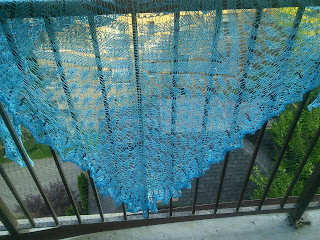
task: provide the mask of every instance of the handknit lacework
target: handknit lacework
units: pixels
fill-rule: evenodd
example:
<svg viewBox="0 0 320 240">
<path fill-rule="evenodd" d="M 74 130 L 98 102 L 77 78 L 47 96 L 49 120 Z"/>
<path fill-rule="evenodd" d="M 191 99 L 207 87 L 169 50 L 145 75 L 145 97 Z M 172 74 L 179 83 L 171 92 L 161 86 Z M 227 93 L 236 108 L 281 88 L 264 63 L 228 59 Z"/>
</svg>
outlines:
<svg viewBox="0 0 320 240">
<path fill-rule="evenodd" d="M 172 197 L 179 197 L 182 188 L 190 188 L 191 180 L 204 174 L 211 164 L 222 160 L 225 153 L 242 146 L 242 139 L 246 134 L 255 132 L 264 122 L 280 113 L 288 104 L 300 101 L 305 93 L 320 85 L 319 74 L 320 52 L 320 8 L 314 6 L 308 7 L 308 1 L 301 1 L 306 7 L 289 7 L 291 0 L 277 1 L 280 8 L 271 8 L 271 1 L 243 1 L 245 6 L 257 6 L 252 9 L 243 9 L 236 0 L 218 1 L 158 1 L 136 0 L 137 8 L 127 1 L 64 1 L 64 5 L 53 8 L 45 4 L 36 5 L 38 1 L 17 1 L 1 0 L 0 5 L 0 100 L 4 105 L 16 131 L 20 137 L 19 125 L 27 127 L 39 143 L 47 144 L 57 151 L 63 161 L 72 161 L 85 170 L 90 170 L 100 192 L 105 195 L 109 194 L 118 203 L 128 204 L 128 211 L 157 211 L 156 205 L 159 200 L 166 205 Z M 0 123 L 0 135 L 4 142 L 7 157 L 23 166 L 23 160 L 1 118 Z M 310 107 L 318 107 L 320 102 L 319 96 Z M 16 4 L 16 9 L 10 8 L 10 3 Z M 54 4 L 60 1 L 43 1 Z"/>
</svg>

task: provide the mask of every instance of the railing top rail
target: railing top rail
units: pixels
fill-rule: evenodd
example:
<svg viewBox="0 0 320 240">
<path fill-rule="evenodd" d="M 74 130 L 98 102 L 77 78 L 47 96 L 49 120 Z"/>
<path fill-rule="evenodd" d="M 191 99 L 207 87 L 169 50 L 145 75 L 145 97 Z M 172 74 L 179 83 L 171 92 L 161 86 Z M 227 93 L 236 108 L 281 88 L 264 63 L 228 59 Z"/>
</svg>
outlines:
<svg viewBox="0 0 320 240">
<path fill-rule="evenodd" d="M 183 11 L 216 10 L 217 6 L 216 1 L 188 0 L 190 1 L 164 0 L 163 1 L 153 0 L 146 1 L 136 0 L 129 1 L 123 0 L 93 0 L 89 1 L 73 0 L 48 0 L 44 1 L 34 0 L 22 0 L 18 1 L 2 0 L 0 3 L 0 17 L 5 18 L 18 18 L 41 17 L 81 16 L 93 15 L 126 14 L 134 12 L 139 13 L 173 12 L 178 8 Z M 264 0 L 246 1 L 248 0 L 236 0 L 231 7 L 228 0 L 222 0 L 222 9 L 246 9 L 269 8 L 295 7 L 304 6 L 320 6 L 320 0 L 300 0 L 290 1 Z"/>
</svg>

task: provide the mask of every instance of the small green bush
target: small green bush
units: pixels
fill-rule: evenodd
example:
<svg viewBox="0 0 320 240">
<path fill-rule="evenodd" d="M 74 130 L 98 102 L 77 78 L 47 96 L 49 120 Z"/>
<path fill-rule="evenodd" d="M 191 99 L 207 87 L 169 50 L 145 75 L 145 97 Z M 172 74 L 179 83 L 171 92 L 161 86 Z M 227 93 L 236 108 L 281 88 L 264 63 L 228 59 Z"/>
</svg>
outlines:
<svg viewBox="0 0 320 240">
<path fill-rule="evenodd" d="M 89 185 L 88 180 L 84 173 L 81 173 L 78 177 L 78 183 L 77 181 L 80 196 L 82 212 L 82 214 L 88 214 L 88 201 Z"/>
<path fill-rule="evenodd" d="M 74 208 L 72 207 L 74 206 L 70 206 L 66 208 L 65 211 L 65 215 L 68 216 L 74 216 L 76 213 Z"/>
<path fill-rule="evenodd" d="M 320 108 L 315 108 L 310 111 L 306 108 L 304 108 L 297 124 L 278 170 L 267 196 L 269 198 L 283 197 L 291 183 L 291 182 L 300 163 L 309 147 L 310 143 L 314 136 L 319 126 L 320 118 Z M 276 147 L 276 151 L 271 155 L 275 163 L 279 152 L 284 142 L 286 136 L 298 107 L 299 103 L 295 103 L 288 106 L 272 123 L 272 128 L 266 132 Z M 302 191 L 312 173 L 315 166 L 319 160 L 320 150 L 320 141 L 318 141 L 312 152 L 297 181 L 294 188 L 291 193 L 291 196 L 298 196 Z M 253 199 L 260 199 L 262 196 L 268 181 L 268 177 L 263 175 L 259 169 L 256 166 L 250 178 L 255 185 L 255 188 L 251 197 Z M 306 106 L 313 102 L 314 100 L 320 92 L 319 86 L 310 93 Z M 320 192 L 319 188 L 318 193 Z"/>
</svg>

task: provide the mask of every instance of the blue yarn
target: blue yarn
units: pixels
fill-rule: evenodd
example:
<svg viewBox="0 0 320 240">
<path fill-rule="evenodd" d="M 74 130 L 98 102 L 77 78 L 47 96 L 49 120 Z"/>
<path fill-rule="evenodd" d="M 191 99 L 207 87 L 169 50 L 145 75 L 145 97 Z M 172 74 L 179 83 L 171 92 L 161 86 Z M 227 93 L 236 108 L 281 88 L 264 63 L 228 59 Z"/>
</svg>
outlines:
<svg viewBox="0 0 320 240">
<path fill-rule="evenodd" d="M 302 17 L 299 28 L 293 28 L 293 22 L 298 20 L 297 9 L 264 9 L 259 17 L 256 10 L 235 10 L 237 1 L 228 0 L 229 11 L 222 11 L 218 1 L 202 1 L 204 10 L 213 3 L 216 10 L 196 11 L 181 11 L 179 15 L 171 13 L 141 13 L 134 17 L 130 14 L 115 14 L 88 17 L 24 18 L 9 19 L 1 23 L 0 38 L 0 101 L 4 104 L 15 129 L 20 137 L 19 125 L 23 125 L 30 130 L 38 143 L 47 144 L 57 151 L 63 161 L 72 161 L 85 170 L 90 170 L 100 192 L 105 195 L 110 194 L 117 204 L 123 203 L 128 205 L 128 211 L 135 212 L 143 210 L 145 217 L 148 211 L 157 212 L 157 201 L 167 204 L 171 197 L 180 197 L 182 188 L 190 188 L 191 180 L 204 174 L 210 165 L 222 161 L 225 153 L 242 147 L 242 139 L 247 134 L 254 133 L 266 121 L 282 112 L 287 105 L 301 100 L 304 94 L 320 85 L 319 73 L 320 39 L 320 20 L 319 8 L 313 7 L 298 12 Z M 0 135 L 5 145 L 7 158 L 25 166 L 2 120 L 0 118 Z M 320 107 L 320 95 L 308 108 Z M 269 2 L 260 0 L 261 6 L 267 6 Z M 17 48 L 18 54 L 12 55 L 12 48 Z M 7 39 L 8 33 L 13 35 L 13 40 Z M 286 4 L 291 1 L 283 0 L 279 4 Z M 132 38 L 136 26 L 137 36 Z M 188 4 L 196 4 L 194 0 Z"/>
</svg>

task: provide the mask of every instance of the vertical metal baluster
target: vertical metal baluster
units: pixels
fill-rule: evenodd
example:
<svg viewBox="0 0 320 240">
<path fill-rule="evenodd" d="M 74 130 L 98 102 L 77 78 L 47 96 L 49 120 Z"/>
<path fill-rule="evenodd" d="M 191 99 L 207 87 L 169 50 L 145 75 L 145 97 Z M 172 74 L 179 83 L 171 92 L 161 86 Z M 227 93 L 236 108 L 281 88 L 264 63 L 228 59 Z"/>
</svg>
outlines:
<svg viewBox="0 0 320 240">
<path fill-rule="evenodd" d="M 15 62 L 18 68 L 21 72 L 23 76 L 22 80 L 27 87 L 28 83 L 25 77 L 26 73 L 24 68 L 23 61 L 19 53 L 17 46 L 16 41 L 12 33 L 8 24 L 7 19 L 4 19 L 0 17 L 0 24 L 4 34 L 6 36 L 6 40 L 7 42 L 14 59 Z M 24 89 L 28 92 L 28 88 Z"/>
<path fill-rule="evenodd" d="M 146 168 L 146 164 L 144 160 L 144 153 L 143 149 L 144 145 L 144 132 L 143 127 L 144 129 L 142 106 L 142 88 L 140 72 L 139 53 L 138 29 L 137 26 L 137 16 L 135 10 L 131 13 L 132 17 L 132 32 L 134 52 L 135 68 L 136 93 L 137 97 L 137 106 L 138 118 L 139 140 L 138 144 L 139 152 L 140 163 L 141 169 L 141 173 L 140 177 L 141 181 L 141 187 L 145 189 L 147 188 L 144 184 L 146 184 L 147 173 Z M 148 198 L 147 193 L 147 189 L 145 193 L 146 195 L 145 197 L 147 201 Z M 149 217 L 149 209 L 147 209 L 147 213 Z M 135 6 L 134 1 L 133 3 L 132 2 L 134 8 Z"/>
<path fill-rule="evenodd" d="M 199 178 L 196 178 L 195 187 L 194 196 L 192 210 L 192 214 L 195 214 L 196 208 L 197 199 L 199 184 Z"/>
<path fill-rule="evenodd" d="M 92 38 L 93 50 L 95 55 L 95 59 L 98 71 L 100 83 L 101 92 L 102 92 L 103 103 L 105 111 L 105 115 L 107 122 L 108 132 L 110 136 L 112 134 L 111 125 L 110 127 L 111 121 L 109 110 L 109 106 L 107 98 L 108 97 L 107 92 L 107 90 L 105 84 L 106 80 L 104 79 L 100 53 L 97 35 L 96 34 L 96 27 L 93 16 L 89 15 L 88 18 L 90 29 L 90 33 Z"/>
<path fill-rule="evenodd" d="M 20 196 L 15 188 L 13 184 L 6 173 L 1 164 L 0 166 L 0 174 L 4 180 L 11 192 L 19 204 L 23 212 L 28 219 L 31 225 L 32 225 L 35 229 L 36 225 L 30 213 L 24 204 Z"/>
<path fill-rule="evenodd" d="M 214 65 L 218 60 L 217 61 L 216 51 L 218 44 L 219 37 L 220 33 L 222 16 L 222 3 L 220 0 L 219 5 L 217 5 L 215 22 L 214 27 L 214 31 L 212 45 L 211 67 L 211 72 L 209 75 L 209 80 L 205 99 L 204 112 L 203 116 L 204 115 L 202 123 L 201 139 L 202 143 L 202 148 L 205 148 L 204 147 L 206 139 L 207 133 L 208 110 L 210 102 L 213 89 L 213 81 L 214 73 L 213 75 L 214 69 Z M 196 182 L 195 187 L 193 203 L 192 214 L 195 214 L 198 193 L 199 183 L 199 178 L 196 178 Z M 202 163 L 203 153 L 205 149 L 202 149 L 201 152 L 199 162 L 200 160 L 199 168 L 202 169 Z"/>
<path fill-rule="evenodd" d="M 290 58 L 294 44 L 295 39 L 298 31 L 301 20 L 305 10 L 305 7 L 299 7 L 296 13 L 294 21 L 292 26 L 292 30 L 286 42 L 286 48 L 279 62 L 281 63 L 280 68 L 279 74 L 274 82 L 280 82 L 284 74 L 284 71 L 287 71 L 288 67 L 289 58 Z M 291 86 L 287 85 L 283 88 L 286 89 L 291 88 L 289 87 Z M 274 98 L 274 100 L 276 100 L 272 94 L 270 98 Z M 282 100 L 282 96 L 280 94 L 280 101 Z M 273 89 L 276 86 L 272 86 Z M 284 82 L 281 83 L 284 84 Z M 279 86 L 276 87 L 279 88 Z"/>
<path fill-rule="evenodd" d="M 35 0 L 30 0 L 28 1 L 29 5 L 29 14 L 30 18 L 34 18 L 34 8 L 33 1 Z"/>
<path fill-rule="evenodd" d="M 289 188 L 288 188 L 284 197 L 281 203 L 280 204 L 280 208 L 282 209 L 287 201 L 291 192 L 293 189 L 303 169 L 317 142 L 320 134 L 320 125 L 318 129 L 315 134 L 315 135 L 310 143 L 309 147 L 303 159 L 300 164 L 298 169 L 297 169 L 295 174 L 290 184 Z M 320 64 L 320 61 L 316 61 L 316 63 L 313 77 L 312 77 L 314 81 L 318 77 Z"/>
<path fill-rule="evenodd" d="M 1 102 L 0 103 L 0 114 L 6 126 L 9 131 L 12 138 L 21 156 L 31 175 L 41 195 L 53 218 L 56 225 L 59 225 L 59 220 L 58 220 L 54 210 L 47 196 L 44 191 L 36 174 L 28 159 L 27 153 L 25 151 L 12 125 L 4 108 Z"/>
<path fill-rule="evenodd" d="M 177 97 L 176 95 L 178 91 L 177 85 L 177 81 L 178 65 L 177 67 L 178 61 L 178 53 L 179 49 L 178 42 L 180 28 L 179 24 L 180 18 L 180 13 L 179 6 L 178 4 L 177 8 L 174 13 L 173 44 L 173 55 L 172 76 L 172 86 L 171 95 L 172 99 L 171 112 L 171 146 L 172 150 L 171 151 L 171 166 L 172 174 L 171 172 L 172 183 L 174 187 L 174 176 L 175 160 L 176 156 L 175 152 L 176 148 L 176 102 Z M 172 198 L 171 196 L 170 203 L 170 216 L 172 216 Z"/>
<path fill-rule="evenodd" d="M 63 84 L 63 89 L 65 94 L 67 98 L 67 102 L 70 110 L 70 114 L 72 118 L 74 121 L 73 123 L 78 134 L 81 134 L 77 119 L 75 113 L 74 107 L 71 96 L 71 92 L 68 85 L 62 64 L 61 57 L 59 52 L 59 48 L 56 42 L 54 32 L 51 21 L 49 18 L 45 17 L 44 20 L 46 29 L 51 45 L 52 50 L 54 55 L 57 67 L 60 77 L 60 79 Z M 97 205 L 101 216 L 102 221 L 103 223 L 104 219 L 100 202 L 94 182 L 90 175 L 90 173 L 88 173 L 89 179 L 95 196 L 96 202 Z"/>
<path fill-rule="evenodd" d="M 248 182 L 257 156 L 262 140 L 266 127 L 268 122 L 265 122 L 261 128 L 260 129 L 259 135 L 257 140 L 255 146 L 251 159 L 249 167 L 247 171 L 245 179 L 239 199 L 237 204 L 236 211 L 237 212 L 238 212 L 241 205 Z"/>
<path fill-rule="evenodd" d="M 292 29 L 292 31 L 286 43 L 287 47 L 283 55 L 284 57 L 279 61 L 284 64 L 282 64 L 283 68 L 287 65 L 289 57 L 290 57 L 293 47 L 294 43 L 301 21 L 303 15 L 305 10 L 305 7 L 299 7 L 296 14 L 293 24 Z M 285 69 L 287 69 L 286 67 Z"/>
<path fill-rule="evenodd" d="M 0 220 L 3 224 L 7 230 L 10 234 L 14 235 L 19 233 L 18 227 L 19 225 L 17 221 L 2 199 L 0 196 Z"/>
<path fill-rule="evenodd" d="M 92 188 L 95 199 L 97 205 L 101 220 L 103 222 L 105 221 L 102 208 L 100 200 L 95 184 L 94 179 L 92 178 L 89 170 L 86 171 L 89 178 L 89 181 Z"/>
<path fill-rule="evenodd" d="M 121 206 L 122 204 L 122 208 L 124 219 L 125 220 L 127 220 L 127 214 L 125 205 L 122 203 Z"/>
<path fill-rule="evenodd" d="M 103 102 L 107 124 L 108 132 L 108 137 L 111 139 L 111 145 L 113 141 L 111 136 L 113 131 L 112 132 L 111 125 L 111 119 L 109 109 L 107 90 L 105 84 L 106 81 L 103 74 L 103 70 L 101 61 L 101 57 L 99 48 L 98 39 L 96 33 L 96 26 L 94 21 L 94 17 L 91 15 L 87 15 L 88 19 L 90 28 L 90 34 L 92 39 L 93 49 L 95 55 L 95 59 L 98 71 L 100 83 L 100 87 L 102 94 Z M 127 220 L 126 211 L 124 204 L 122 204 L 123 213 L 124 215 L 124 219 Z"/>
<path fill-rule="evenodd" d="M 10 28 L 8 24 L 7 19 L 4 19 L 0 18 L 0 22 L 2 30 L 6 37 L 6 40 L 13 56 L 16 64 L 18 68 L 22 73 L 24 76 L 25 74 L 25 70 L 23 66 L 23 62 L 17 48 L 16 41 L 14 37 L 11 32 Z M 26 80 L 24 78 L 23 80 L 26 84 Z"/>
<path fill-rule="evenodd" d="M 221 27 L 222 13 L 222 3 L 220 0 L 220 5 L 217 6 L 215 22 L 214 27 L 214 31 L 212 44 L 211 65 L 211 71 L 209 75 L 209 82 L 208 80 L 206 95 L 205 100 L 204 111 L 202 125 L 202 130 L 201 134 L 202 138 L 202 145 L 206 144 L 205 143 L 207 134 L 206 135 L 207 124 L 208 114 L 208 110 L 210 102 L 213 89 L 214 66 L 214 64 L 218 62 L 217 50 L 219 39 Z"/>
<path fill-rule="evenodd" d="M 312 199 L 316 193 L 320 186 L 320 160 L 316 165 L 314 170 L 312 174 L 306 184 L 296 203 L 296 208 L 292 210 L 289 214 L 289 221 L 292 223 L 296 223 L 302 216 L 304 212 L 307 208 Z"/>
<path fill-rule="evenodd" d="M 228 152 L 225 154 L 223 167 L 221 175 L 220 180 L 217 196 L 215 204 L 214 214 L 218 213 L 217 212 L 219 203 L 222 190 L 225 174 L 229 158 L 229 153 L 231 152 Z"/>
<path fill-rule="evenodd" d="M 13 139 L 22 157 L 32 177 L 35 182 L 38 189 L 56 224 L 56 225 L 60 225 L 56 215 L 54 210 L 41 185 L 28 159 L 27 154 L 23 148 L 21 143 L 6 113 L 2 104 L 0 102 L 1 115 L 11 136 Z M 15 39 L 11 32 L 10 28 L 8 24 L 7 19 L 0 18 L 0 22 L 2 30 L 6 37 L 7 42 L 14 57 L 15 62 L 18 68 L 25 77 L 25 71 L 21 57 L 19 54 Z M 27 85 L 26 79 L 23 76 L 23 82 Z"/>
<path fill-rule="evenodd" d="M 136 89 L 137 95 L 137 103 L 139 122 L 139 140 L 140 138 L 139 145 L 139 153 L 142 151 L 143 143 L 142 144 L 143 138 L 143 127 L 142 106 L 142 91 L 140 75 L 139 53 L 138 44 L 138 39 L 137 20 L 136 13 L 132 13 L 132 18 L 133 38 L 134 50 L 135 70 Z"/>
<path fill-rule="evenodd" d="M 250 67 L 253 56 L 253 54 L 256 44 L 257 37 L 258 35 L 258 31 L 260 24 L 262 14 L 262 10 L 263 9 L 260 8 L 256 9 L 256 13 L 252 31 L 248 45 L 248 50 L 246 58 L 246 63 L 242 77 L 240 80 L 240 90 L 235 108 L 233 116 L 234 122 L 235 125 L 239 114 L 240 108 L 241 103 L 243 99 L 243 94 L 246 88 L 246 79 L 248 78 L 248 74 L 250 71 Z"/>
<path fill-rule="evenodd" d="M 303 100 L 300 105 L 298 110 L 296 112 L 295 117 L 289 130 L 285 139 L 285 142 L 283 146 L 280 151 L 279 155 L 277 159 L 272 173 L 264 192 L 261 200 L 258 206 L 258 210 L 261 210 L 263 204 L 267 195 L 273 180 L 282 160 L 283 156 L 291 138 L 295 127 L 302 112 L 303 108 L 304 105 L 309 95 L 310 91 L 304 95 L 304 96 Z M 287 41 L 287 48 L 283 55 L 284 55 L 284 58 L 280 61 L 284 64 L 282 64 L 282 69 L 285 68 L 290 56 L 297 33 L 300 24 L 305 8 L 306 7 L 299 7 L 296 14 L 293 24 L 292 31 Z M 282 71 L 281 70 L 279 77 L 280 80 L 282 73 Z"/>
<path fill-rule="evenodd" d="M 169 204 L 169 216 L 172 217 L 173 215 L 173 200 L 171 196 Z"/>
<path fill-rule="evenodd" d="M 67 82 L 65 73 L 63 67 L 58 45 L 55 38 L 54 32 L 51 21 L 49 18 L 45 17 L 44 20 L 46 29 L 51 45 L 51 46 L 56 63 L 61 82 L 63 83 L 63 89 L 67 99 L 67 103 L 70 110 L 70 114 L 73 120 L 74 120 L 74 124 L 77 132 L 79 133 L 80 132 L 80 128 L 79 128 L 77 119 L 75 113 L 74 106 L 71 95 L 71 92 Z"/>
<path fill-rule="evenodd" d="M 70 201 L 76 213 L 76 216 L 79 224 L 81 224 L 82 221 L 81 220 L 80 214 L 78 210 L 78 208 L 75 202 L 73 195 L 69 186 L 67 182 L 61 165 L 57 155 L 56 151 L 54 151 L 50 146 L 50 150 L 54 159 L 56 165 L 61 178 L 67 193 Z"/>
<path fill-rule="evenodd" d="M 282 209 L 287 201 L 287 200 L 293 189 L 304 167 L 316 144 L 320 136 L 320 126 L 319 126 L 310 144 L 308 149 L 301 162 L 298 169 L 297 169 L 295 174 L 288 189 L 287 190 L 285 195 L 280 205 L 281 210 Z"/>
<path fill-rule="evenodd" d="M 6 19 L 0 19 L 1 25 L 3 31 L 6 35 L 7 41 L 13 55 L 18 68 L 25 77 L 25 71 L 24 67 L 22 63 L 23 62 L 21 57 L 18 52 L 17 46 L 14 38 L 11 32 Z M 11 187 L 9 182 L 7 182 L 9 188 L 10 188 L 15 197 L 19 203 L 23 211 L 26 215 L 30 222 L 33 227 L 35 227 L 35 223 L 30 215 L 27 210 L 17 192 L 13 190 L 13 184 Z M 33 17 L 33 13 L 34 11 L 33 7 L 33 3 L 34 2 L 30 1 L 30 17 Z M 7 181 L 9 180 L 10 181 L 8 177 L 6 175 L 3 169 L 2 174 L 2 175 L 4 179 L 7 177 Z M 23 78 L 25 85 L 29 85 L 28 84 L 25 78 Z"/>
<path fill-rule="evenodd" d="M 280 151 L 270 177 L 269 178 L 267 185 L 263 193 L 263 195 L 258 206 L 258 210 L 260 211 L 265 200 L 274 178 L 276 174 L 284 155 L 294 131 L 295 128 L 303 110 L 305 104 L 307 100 L 310 93 L 310 91 L 304 95 L 303 100 L 300 104 L 296 112 L 293 120 L 287 134 L 285 138 L 284 143 Z"/>
</svg>

